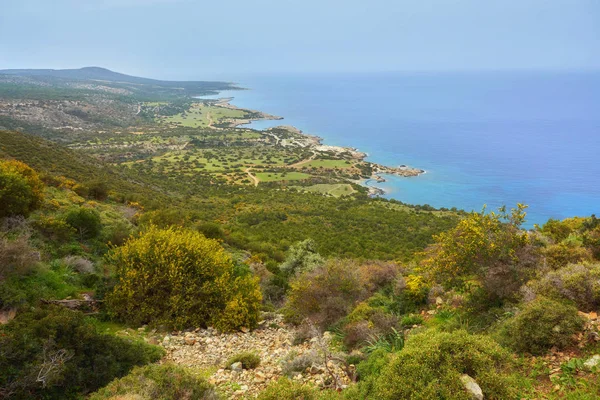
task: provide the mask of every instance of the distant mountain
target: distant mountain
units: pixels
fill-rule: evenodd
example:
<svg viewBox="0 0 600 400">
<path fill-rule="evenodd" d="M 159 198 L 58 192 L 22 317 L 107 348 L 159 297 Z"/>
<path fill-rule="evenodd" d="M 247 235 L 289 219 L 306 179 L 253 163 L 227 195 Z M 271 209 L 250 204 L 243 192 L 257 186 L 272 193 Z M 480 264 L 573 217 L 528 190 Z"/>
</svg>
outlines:
<svg viewBox="0 0 600 400">
<path fill-rule="evenodd" d="M 132 76 L 112 71 L 108 69 L 100 67 L 83 67 L 85 68 L 73 69 L 10 69 L 0 70 L 0 74 L 11 75 L 39 77 L 53 77 L 77 80 L 95 80 L 126 83 L 150 85 L 156 85 L 166 87 L 184 87 L 195 86 L 199 84 L 204 86 L 208 84 L 219 85 L 230 85 L 232 83 L 215 81 L 172 81 L 158 80 Z"/>
<path fill-rule="evenodd" d="M 124 89 L 133 94 L 140 100 L 144 101 L 190 97 L 204 95 L 212 95 L 224 90 L 235 90 L 240 88 L 229 82 L 217 81 L 174 81 L 160 80 L 131 76 L 99 67 L 85 67 L 78 69 L 10 69 L 0 70 L 0 83 L 22 84 L 48 86 L 56 88 L 71 88 L 76 87 L 89 83 L 95 84 L 100 83 L 104 86 L 109 86 L 115 88 Z M 21 99 L 26 97 L 21 93 Z M 11 90 L 16 90 L 12 85 Z"/>
</svg>

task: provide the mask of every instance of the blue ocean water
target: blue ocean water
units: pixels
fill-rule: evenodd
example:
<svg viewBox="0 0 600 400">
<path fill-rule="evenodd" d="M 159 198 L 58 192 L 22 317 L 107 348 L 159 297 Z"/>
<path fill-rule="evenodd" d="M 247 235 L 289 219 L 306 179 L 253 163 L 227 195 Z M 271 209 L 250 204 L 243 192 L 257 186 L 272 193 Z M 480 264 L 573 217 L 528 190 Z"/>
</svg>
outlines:
<svg viewBox="0 0 600 400">
<path fill-rule="evenodd" d="M 426 174 L 412 178 L 386 176 L 387 182 L 379 186 L 388 191 L 386 196 L 412 204 L 429 204 L 436 207 L 455 207 L 467 210 L 481 210 L 485 203 L 489 210 L 503 205 L 514 206 L 517 202 L 529 204 L 527 226 L 554 218 L 600 214 L 600 72 L 484 72 L 478 73 L 430 73 L 414 74 L 400 73 L 337 75 L 288 75 L 243 77 L 238 84 L 251 90 L 226 92 L 220 95 L 234 97 L 233 104 L 263 111 L 284 117 L 284 121 L 264 121 L 252 123 L 251 127 L 259 129 L 282 124 L 293 125 L 307 133 L 318 135 L 328 144 L 355 147 L 369 154 L 369 160 L 392 166 L 404 164 L 427 170 Z"/>
</svg>

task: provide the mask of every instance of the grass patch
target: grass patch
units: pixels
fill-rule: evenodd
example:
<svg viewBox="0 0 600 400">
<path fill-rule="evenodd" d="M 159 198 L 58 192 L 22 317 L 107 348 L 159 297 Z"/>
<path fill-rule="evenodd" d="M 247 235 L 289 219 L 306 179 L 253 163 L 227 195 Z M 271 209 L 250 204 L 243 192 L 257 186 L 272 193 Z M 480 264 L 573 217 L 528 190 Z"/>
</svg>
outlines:
<svg viewBox="0 0 600 400">
<path fill-rule="evenodd" d="M 262 182 L 287 181 L 301 180 L 308 179 L 311 175 L 305 173 L 297 172 L 285 172 L 281 173 L 269 172 L 259 172 L 254 175 Z"/>
<path fill-rule="evenodd" d="M 337 168 L 349 168 L 353 166 L 353 162 L 346 160 L 322 159 L 315 159 L 305 164 L 301 167 L 316 168 L 326 168 L 330 169 Z"/>
</svg>

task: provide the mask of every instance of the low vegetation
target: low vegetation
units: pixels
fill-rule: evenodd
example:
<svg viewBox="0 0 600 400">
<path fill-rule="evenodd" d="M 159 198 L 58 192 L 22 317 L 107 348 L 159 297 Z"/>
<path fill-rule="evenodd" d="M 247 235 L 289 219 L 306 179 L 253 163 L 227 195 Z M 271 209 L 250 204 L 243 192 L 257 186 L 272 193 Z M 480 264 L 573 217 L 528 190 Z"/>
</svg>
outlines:
<svg viewBox="0 0 600 400">
<path fill-rule="evenodd" d="M 229 367 L 236 363 L 241 363 L 243 369 L 253 369 L 257 367 L 260 363 L 260 357 L 256 353 L 252 352 L 242 352 L 244 353 L 239 353 L 229 359 L 226 364 Z"/>
<path fill-rule="evenodd" d="M 89 397 L 90 400 L 107 400 L 128 399 L 151 400 L 192 399 L 203 400 L 217 400 L 218 397 L 213 388 L 205 379 L 195 376 L 184 368 L 173 365 L 151 365 L 134 368 L 130 374 L 109 384 Z"/>
<path fill-rule="evenodd" d="M 22 399 L 172 399 L 215 399 L 219 393 L 198 370 L 170 364 L 153 364 L 164 356 L 162 348 L 145 343 L 149 334 L 180 335 L 210 327 L 210 332 L 233 332 L 237 338 L 256 328 L 281 329 L 260 311 L 283 313 L 296 330 L 294 342 L 314 346 L 310 352 L 282 355 L 277 376 L 288 375 L 269 384 L 258 399 L 470 399 L 479 388 L 485 398 L 598 398 L 600 391 L 594 355 L 598 355 L 600 291 L 600 220 L 594 216 L 554 220 L 532 230 L 522 229 L 527 207 L 467 213 L 372 198 L 355 181 L 372 173 L 372 166 L 349 152 L 312 151 L 306 137 L 283 127 L 264 131 L 231 127 L 242 118 L 259 118 L 256 113 L 189 98 L 191 92 L 216 90 L 228 86 L 186 83 L 182 92 L 162 82 L 153 89 L 144 83 L 113 82 L 102 88 L 70 88 L 58 83 L 19 85 L 0 77 L 2 109 L 1 126 L 23 129 L 26 133 L 0 129 L 0 397 Z M 227 366 L 240 362 L 247 375 L 263 367 L 253 348 L 226 361 Z M 80 129 L 64 129 L 43 118 L 60 104 L 60 115 Z M 194 352 L 205 337 L 199 334 L 186 345 Z M 324 379 L 301 383 L 299 376 L 312 376 L 311 370 Z M 232 385 L 231 393 L 245 391 Z M 19 105 L 36 113 L 23 113 Z"/>
</svg>

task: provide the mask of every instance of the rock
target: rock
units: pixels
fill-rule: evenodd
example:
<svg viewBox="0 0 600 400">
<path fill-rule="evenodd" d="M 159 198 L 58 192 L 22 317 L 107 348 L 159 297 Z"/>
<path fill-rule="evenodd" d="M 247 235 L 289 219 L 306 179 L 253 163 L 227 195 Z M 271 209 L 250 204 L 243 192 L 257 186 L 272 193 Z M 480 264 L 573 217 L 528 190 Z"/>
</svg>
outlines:
<svg viewBox="0 0 600 400">
<path fill-rule="evenodd" d="M 241 327 L 240 330 L 244 333 L 248 333 L 249 331 L 250 330 L 246 327 Z"/>
<path fill-rule="evenodd" d="M 440 306 L 444 304 L 444 302 L 442 298 L 440 297 L 436 297 L 435 301 L 436 305 Z"/>
<path fill-rule="evenodd" d="M 238 362 L 231 364 L 230 368 L 232 372 L 233 371 L 238 372 L 242 372 L 243 369 L 242 364 L 241 362 Z"/>
<path fill-rule="evenodd" d="M 470 393 L 472 400 L 483 400 L 484 398 L 483 393 L 481 388 L 473 378 L 466 374 L 462 374 L 460 379 L 464 386 L 466 390 Z"/>
<path fill-rule="evenodd" d="M 324 372 L 325 371 L 321 368 L 315 366 L 311 366 L 308 372 L 313 375 L 319 374 Z"/>
<path fill-rule="evenodd" d="M 191 337 L 186 337 L 184 340 L 185 344 L 191 346 L 192 346 L 196 343 L 196 339 Z"/>
<path fill-rule="evenodd" d="M 0 310 L 0 324 L 5 324 L 15 318 L 17 312 L 17 308 L 12 307 L 11 308 Z"/>
<path fill-rule="evenodd" d="M 584 362 L 584 368 L 588 370 L 592 370 L 594 368 L 599 366 L 600 364 L 600 355 L 596 354 Z"/>
</svg>

